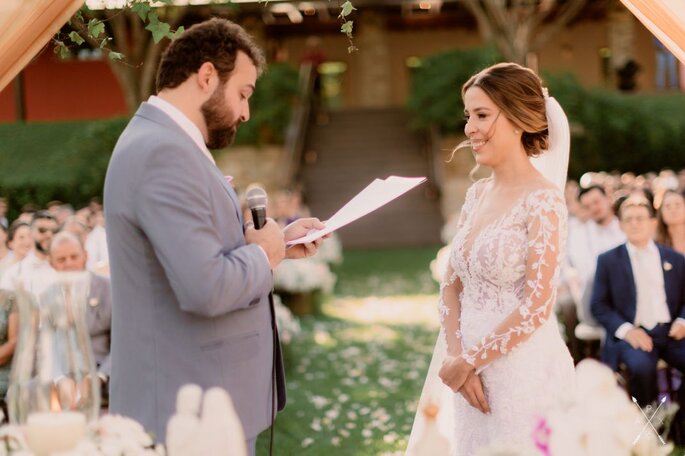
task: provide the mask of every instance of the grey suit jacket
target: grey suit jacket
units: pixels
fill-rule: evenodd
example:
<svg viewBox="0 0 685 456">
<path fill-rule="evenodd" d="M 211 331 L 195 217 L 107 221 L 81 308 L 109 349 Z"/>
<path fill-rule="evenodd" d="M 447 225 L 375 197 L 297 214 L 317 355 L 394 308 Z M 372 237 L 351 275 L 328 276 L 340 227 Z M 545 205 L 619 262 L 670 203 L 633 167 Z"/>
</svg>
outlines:
<svg viewBox="0 0 685 456">
<path fill-rule="evenodd" d="M 86 321 L 90 337 L 91 345 L 98 371 L 104 375 L 109 376 L 111 372 L 110 352 L 111 348 L 111 319 L 112 315 L 111 302 L 111 292 L 110 279 L 100 275 L 90 272 L 90 287 L 86 310 Z"/>
<path fill-rule="evenodd" d="M 110 411 L 135 418 L 162 443 L 165 439 L 166 423 L 175 410 L 177 389 L 187 383 L 195 383 L 205 389 L 215 386 L 224 387 L 230 394 L 249 440 L 270 425 L 273 348 L 271 317 L 267 296 L 272 287 L 272 274 L 267 259 L 257 245 L 246 245 L 237 196 L 218 169 L 210 163 L 197 146 L 164 112 L 147 103 L 143 103 L 120 137 L 108 167 L 104 192 L 104 200 L 113 296 Z"/>
</svg>

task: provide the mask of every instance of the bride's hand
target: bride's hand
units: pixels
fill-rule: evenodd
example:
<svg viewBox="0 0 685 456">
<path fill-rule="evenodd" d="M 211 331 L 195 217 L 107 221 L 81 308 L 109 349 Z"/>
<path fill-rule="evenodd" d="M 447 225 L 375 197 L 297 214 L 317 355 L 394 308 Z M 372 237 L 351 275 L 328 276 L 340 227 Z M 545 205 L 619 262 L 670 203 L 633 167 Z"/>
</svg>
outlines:
<svg viewBox="0 0 685 456">
<path fill-rule="evenodd" d="M 440 370 L 439 375 L 443 382 L 445 384 L 451 388 L 455 393 L 459 391 L 466 381 L 470 373 L 474 372 L 474 367 L 468 363 L 460 356 L 454 357 L 449 355 L 444 361 Z"/>
<path fill-rule="evenodd" d="M 486 399 L 481 379 L 474 371 L 467 378 L 463 386 L 459 391 L 459 392 L 471 406 L 477 409 L 483 413 L 490 413 L 489 405 Z"/>
</svg>

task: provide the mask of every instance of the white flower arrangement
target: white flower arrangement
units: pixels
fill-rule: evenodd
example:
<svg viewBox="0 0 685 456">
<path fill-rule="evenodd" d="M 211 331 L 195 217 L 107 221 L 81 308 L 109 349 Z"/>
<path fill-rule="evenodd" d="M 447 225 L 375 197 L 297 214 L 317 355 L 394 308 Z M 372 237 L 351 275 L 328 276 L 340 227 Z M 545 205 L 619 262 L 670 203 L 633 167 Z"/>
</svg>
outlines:
<svg viewBox="0 0 685 456">
<path fill-rule="evenodd" d="M 167 427 L 167 449 L 161 444 L 156 445 L 141 424 L 132 419 L 117 415 L 105 415 L 88 425 L 85 436 L 70 450 L 50 452 L 50 456 L 167 456 L 194 456 L 217 455 L 247 456 L 247 450 L 243 429 L 230 396 L 226 391 L 218 387 L 212 388 L 205 392 L 197 385 L 187 384 L 179 389 L 176 404 L 176 413 L 169 419 Z M 5 425 L 0 428 L 0 456 L 35 456 L 27 441 L 24 427 L 16 425 Z"/>
<path fill-rule="evenodd" d="M 275 315 L 279 332 L 280 341 L 284 344 L 289 344 L 295 336 L 301 333 L 301 328 L 298 320 L 287 307 L 283 305 L 282 301 L 279 295 L 273 295 L 274 303 Z"/>
<path fill-rule="evenodd" d="M 80 440 L 74 448 L 68 451 L 57 452 L 52 454 L 55 456 L 165 456 L 165 451 L 162 445 L 153 446 L 153 442 L 149 434 L 147 434 L 141 424 L 129 418 L 117 415 L 105 415 L 89 425 L 84 438 Z M 36 456 L 28 445 L 22 426 L 9 424 L 0 427 L 0 456 Z"/>
<path fill-rule="evenodd" d="M 318 290 L 328 293 L 332 292 L 336 280 L 336 276 L 332 272 L 327 264 L 314 258 L 307 258 L 295 260 L 285 260 L 274 270 L 274 289 L 292 293 L 307 292 Z"/>
<path fill-rule="evenodd" d="M 315 259 L 330 264 L 340 264 L 343 259 L 342 245 L 339 236 L 335 233 L 331 233 L 330 237 L 323 242 L 318 249 L 317 253 L 312 257 Z"/>
</svg>

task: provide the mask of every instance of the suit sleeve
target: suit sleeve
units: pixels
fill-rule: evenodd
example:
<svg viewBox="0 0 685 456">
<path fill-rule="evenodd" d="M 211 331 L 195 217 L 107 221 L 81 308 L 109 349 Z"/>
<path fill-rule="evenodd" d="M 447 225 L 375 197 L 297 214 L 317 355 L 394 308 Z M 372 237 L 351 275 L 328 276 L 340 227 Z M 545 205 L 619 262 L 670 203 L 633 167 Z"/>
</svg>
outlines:
<svg viewBox="0 0 685 456">
<path fill-rule="evenodd" d="M 141 228 L 149 239 L 183 311 L 207 317 L 217 316 L 240 309 L 249 307 L 269 292 L 272 286 L 272 274 L 267 260 L 257 245 L 244 245 L 242 228 L 236 214 L 235 230 L 238 241 L 235 248 L 227 249 L 222 244 L 213 216 L 203 163 L 186 150 L 178 146 L 166 144 L 151 154 L 140 182 L 135 212 Z"/>
<path fill-rule="evenodd" d="M 609 335 L 615 335 L 617 329 L 625 323 L 631 323 L 619 314 L 615 308 L 614 298 L 611 293 L 611 280 L 609 258 L 605 253 L 598 257 L 596 271 L 592 287 L 591 304 L 591 311 L 593 315 L 597 320 L 606 330 Z"/>
</svg>

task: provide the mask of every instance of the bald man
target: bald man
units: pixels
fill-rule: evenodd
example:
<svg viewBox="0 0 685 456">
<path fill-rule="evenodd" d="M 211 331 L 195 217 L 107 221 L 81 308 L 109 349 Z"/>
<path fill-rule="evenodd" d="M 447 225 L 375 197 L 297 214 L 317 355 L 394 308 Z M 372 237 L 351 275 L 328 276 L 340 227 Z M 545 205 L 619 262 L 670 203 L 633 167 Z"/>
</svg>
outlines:
<svg viewBox="0 0 685 456">
<path fill-rule="evenodd" d="M 90 272 L 90 287 L 86 310 L 86 321 L 91 340 L 91 344 L 99 376 L 105 386 L 108 382 L 110 371 L 111 314 L 111 290 L 109 278 Z M 71 232 L 63 231 L 55 235 L 50 245 L 49 254 L 50 265 L 57 271 L 86 271 L 87 253 L 78 237 Z M 102 388 L 104 394 L 107 388 Z"/>
</svg>

